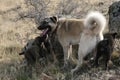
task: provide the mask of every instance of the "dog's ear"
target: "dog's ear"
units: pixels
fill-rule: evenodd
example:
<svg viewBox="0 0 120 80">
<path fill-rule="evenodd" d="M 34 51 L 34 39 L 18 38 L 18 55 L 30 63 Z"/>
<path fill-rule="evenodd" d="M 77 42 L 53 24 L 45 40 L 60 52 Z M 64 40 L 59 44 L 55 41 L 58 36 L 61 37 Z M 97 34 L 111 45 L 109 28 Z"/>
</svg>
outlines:
<svg viewBox="0 0 120 80">
<path fill-rule="evenodd" d="M 57 16 L 53 16 L 49 18 L 55 23 L 59 22 L 58 21 L 58 17 Z"/>
<path fill-rule="evenodd" d="M 57 16 L 53 16 L 54 20 L 58 21 L 58 17 Z"/>
<path fill-rule="evenodd" d="M 115 39 L 117 35 L 116 31 L 115 33 L 112 33 L 113 40 L 114 39 Z"/>
</svg>

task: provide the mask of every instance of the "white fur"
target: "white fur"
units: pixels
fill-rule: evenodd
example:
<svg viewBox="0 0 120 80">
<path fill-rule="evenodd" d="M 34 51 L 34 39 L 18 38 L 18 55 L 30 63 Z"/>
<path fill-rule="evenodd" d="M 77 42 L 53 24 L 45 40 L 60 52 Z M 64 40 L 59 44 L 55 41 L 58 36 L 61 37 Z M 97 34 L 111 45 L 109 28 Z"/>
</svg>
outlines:
<svg viewBox="0 0 120 80">
<path fill-rule="evenodd" d="M 79 45 L 79 51 L 77 52 L 83 53 L 83 56 L 87 55 L 87 52 L 88 54 L 91 50 L 92 52 L 92 50 L 95 46 L 97 41 L 96 36 L 90 36 L 83 33 L 81 36 L 80 43 L 79 42 L 80 47 Z"/>
<path fill-rule="evenodd" d="M 93 27 L 91 23 L 93 21 L 95 21 L 98 26 L 96 27 L 97 31 L 96 29 L 95 33 L 99 33 L 98 34 L 103 32 L 104 29 L 106 25 L 106 20 L 104 16 L 99 12 L 98 11 L 94 11 L 94 12 L 87 13 L 89 14 L 87 15 L 85 20 L 84 23 L 85 27 L 88 28 L 92 28 Z"/>
<path fill-rule="evenodd" d="M 100 13 L 96 11 L 94 12 L 90 12 L 85 19 L 84 22 L 85 29 L 82 34 L 80 38 L 79 46 L 78 55 L 78 61 L 77 65 L 74 69 L 73 68 L 71 72 L 72 72 L 73 75 L 74 71 L 76 71 L 80 66 L 83 62 L 83 58 L 94 49 L 96 45 L 99 41 L 103 39 L 103 34 L 102 34 L 104 29 L 106 25 L 106 20 L 104 16 Z M 89 30 L 93 27 L 91 22 L 94 21 L 95 21 L 95 22 L 97 25 L 94 30 L 90 30 L 92 31 Z M 93 33 L 95 34 L 92 34 Z"/>
</svg>

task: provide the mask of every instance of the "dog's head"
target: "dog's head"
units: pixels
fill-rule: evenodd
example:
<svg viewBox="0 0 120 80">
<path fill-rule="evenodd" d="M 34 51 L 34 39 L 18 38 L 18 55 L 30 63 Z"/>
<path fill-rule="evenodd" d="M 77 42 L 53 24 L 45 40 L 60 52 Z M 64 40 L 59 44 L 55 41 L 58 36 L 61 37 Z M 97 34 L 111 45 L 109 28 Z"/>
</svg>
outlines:
<svg viewBox="0 0 120 80">
<path fill-rule="evenodd" d="M 49 32 L 53 32 L 56 28 L 57 27 L 58 17 L 54 16 L 50 17 L 43 19 L 38 27 L 39 30 L 43 30 L 46 31 L 47 29 L 47 33 L 49 30 Z"/>
<path fill-rule="evenodd" d="M 115 33 L 111 33 L 111 34 L 113 38 L 113 39 L 117 38 L 117 34 L 118 35 L 115 31 Z"/>
<path fill-rule="evenodd" d="M 19 54 L 20 55 L 24 55 L 27 50 L 31 47 L 35 40 L 34 39 L 30 39 L 32 40 L 29 40 L 27 44 L 24 46 Z"/>
<path fill-rule="evenodd" d="M 108 33 L 104 34 L 104 38 L 107 39 L 112 39 L 110 38 L 114 39 L 117 38 L 117 34 L 118 35 L 115 31 L 115 33 Z"/>
</svg>

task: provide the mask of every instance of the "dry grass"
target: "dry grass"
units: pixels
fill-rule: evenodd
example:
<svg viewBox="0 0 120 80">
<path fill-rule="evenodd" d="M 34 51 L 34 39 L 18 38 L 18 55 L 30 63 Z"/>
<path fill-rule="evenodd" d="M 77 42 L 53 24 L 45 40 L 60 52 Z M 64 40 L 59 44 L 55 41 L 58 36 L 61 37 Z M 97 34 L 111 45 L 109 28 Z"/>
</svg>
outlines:
<svg viewBox="0 0 120 80">
<path fill-rule="evenodd" d="M 0 0 L 0 80 L 38 80 L 38 79 L 40 80 L 40 76 L 42 75 L 37 76 L 37 74 L 36 70 L 33 69 L 32 74 L 33 77 L 31 79 L 28 75 L 27 76 L 28 72 L 26 72 L 25 64 L 20 62 L 23 62 L 23 56 L 19 56 L 18 53 L 19 53 L 21 49 L 28 40 L 33 38 L 38 35 L 40 35 L 36 33 L 40 33 L 36 28 L 37 24 L 36 26 L 34 19 L 28 18 L 23 18 L 21 19 L 19 15 L 19 12 L 22 13 L 26 12 L 28 9 L 24 2 L 24 0 Z M 114 0 L 102 0 L 104 1 L 96 0 L 75 0 L 78 1 L 80 3 L 79 7 L 72 11 L 70 15 L 75 16 L 77 16 L 77 18 L 81 18 L 82 17 L 90 10 L 99 10 L 105 14 L 106 15 L 107 15 L 108 7 Z M 53 65 L 49 65 L 49 67 L 46 66 L 46 68 L 42 68 L 40 69 L 44 74 L 44 72 L 49 74 L 58 80 L 69 80 L 64 76 L 68 76 L 69 78 L 69 73 L 62 73 L 59 68 L 58 66 Z M 57 12 L 56 12 L 62 4 L 60 5 L 57 4 L 61 1 L 59 0 L 51 0 L 51 1 L 47 8 L 48 15 L 52 15 L 56 13 L 57 15 Z M 90 80 L 91 76 L 89 74 L 87 75 L 86 73 L 82 76 L 81 74 L 79 78 L 82 78 L 79 80 Z M 103 5 L 98 4 L 103 1 Z M 67 7 L 66 5 L 65 7 Z M 77 13 L 74 13 L 75 12 Z"/>
</svg>

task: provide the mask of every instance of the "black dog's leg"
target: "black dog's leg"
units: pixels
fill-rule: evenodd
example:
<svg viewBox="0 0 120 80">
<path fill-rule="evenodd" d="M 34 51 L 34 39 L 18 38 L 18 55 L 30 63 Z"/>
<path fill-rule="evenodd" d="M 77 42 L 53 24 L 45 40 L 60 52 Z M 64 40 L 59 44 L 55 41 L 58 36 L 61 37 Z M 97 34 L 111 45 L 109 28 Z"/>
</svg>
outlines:
<svg viewBox="0 0 120 80">
<path fill-rule="evenodd" d="M 99 59 L 102 55 L 102 53 L 98 52 L 96 54 L 95 61 L 93 65 L 94 66 L 98 67 L 99 64 L 98 63 Z"/>
<path fill-rule="evenodd" d="M 110 56 L 107 56 L 105 60 L 105 70 L 109 69 L 108 68 L 108 61 L 109 63 Z"/>
<path fill-rule="evenodd" d="M 54 59 L 54 63 L 57 62 L 56 56 L 53 50 L 53 46 L 52 46 L 50 38 L 48 38 L 48 39 L 45 43 L 44 41 L 45 46 L 50 54 L 51 52 L 52 54 Z"/>
<path fill-rule="evenodd" d="M 47 41 L 45 41 L 44 44 L 48 52 L 49 54 L 50 52 L 50 43 Z"/>
<path fill-rule="evenodd" d="M 109 61 L 111 57 L 111 51 L 113 50 L 109 50 L 108 48 L 107 53 L 106 52 L 104 56 L 105 60 L 105 70 L 109 69 L 108 68 Z"/>
</svg>

